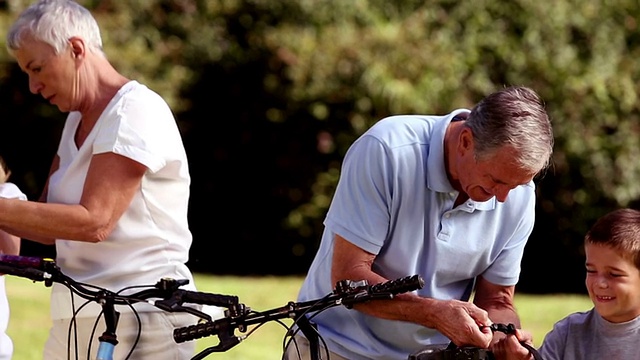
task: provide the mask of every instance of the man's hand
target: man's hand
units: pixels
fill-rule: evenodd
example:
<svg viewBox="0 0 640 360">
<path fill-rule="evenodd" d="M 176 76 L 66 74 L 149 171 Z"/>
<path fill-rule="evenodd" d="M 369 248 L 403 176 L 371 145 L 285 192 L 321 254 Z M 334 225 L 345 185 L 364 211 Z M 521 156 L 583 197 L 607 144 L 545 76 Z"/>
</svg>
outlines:
<svg viewBox="0 0 640 360">
<path fill-rule="evenodd" d="M 451 340 L 456 345 L 460 347 L 465 346 L 472 346 L 486 349 L 490 346 L 493 336 L 491 329 L 487 327 L 492 324 L 487 312 L 471 303 L 457 300 L 447 300 L 445 301 L 438 301 L 437 309 L 431 312 L 435 315 L 433 322 L 436 329 Z"/>
<path fill-rule="evenodd" d="M 528 332 L 520 329 L 516 329 L 515 333 L 508 335 L 491 346 L 491 350 L 496 360 L 533 360 L 534 358 L 530 351 L 521 344 L 521 341 L 532 346 L 532 335 Z"/>
</svg>

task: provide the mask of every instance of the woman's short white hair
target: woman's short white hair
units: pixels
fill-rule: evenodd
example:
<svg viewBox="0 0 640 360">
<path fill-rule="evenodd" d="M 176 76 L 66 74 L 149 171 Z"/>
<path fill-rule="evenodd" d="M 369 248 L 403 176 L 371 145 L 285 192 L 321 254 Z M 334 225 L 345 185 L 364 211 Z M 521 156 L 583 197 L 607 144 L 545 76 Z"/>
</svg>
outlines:
<svg viewBox="0 0 640 360">
<path fill-rule="evenodd" d="M 76 37 L 82 38 L 90 51 L 104 56 L 99 26 L 89 10 L 72 0 L 41 0 L 31 5 L 20 14 L 9 30 L 7 36 L 7 47 L 10 53 L 20 49 L 26 39 L 31 36 L 52 46 L 58 55 L 69 46 L 69 39 Z"/>
</svg>

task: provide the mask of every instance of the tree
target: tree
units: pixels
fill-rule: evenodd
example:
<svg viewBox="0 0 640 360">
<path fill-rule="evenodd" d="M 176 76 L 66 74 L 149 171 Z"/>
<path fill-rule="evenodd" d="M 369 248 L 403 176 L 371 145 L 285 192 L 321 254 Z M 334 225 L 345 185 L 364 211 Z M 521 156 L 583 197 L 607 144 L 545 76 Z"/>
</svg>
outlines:
<svg viewBox="0 0 640 360">
<path fill-rule="evenodd" d="M 522 288 L 528 291 L 582 291 L 582 236 L 597 217 L 616 207 L 639 205 L 640 144 L 638 111 L 639 39 L 637 25 L 640 9 L 631 0 L 542 2 L 534 0 L 461 2 L 448 0 L 390 2 L 382 0 L 326 1 L 274 0 L 153 0 L 140 2 L 87 1 L 104 30 L 105 49 L 120 71 L 153 87 L 170 101 L 184 136 L 192 173 L 191 224 L 194 237 L 191 266 L 201 271 L 241 273 L 305 273 L 322 232 L 322 222 L 339 175 L 342 157 L 353 140 L 383 116 L 402 113 L 444 114 L 456 108 L 472 106 L 485 95 L 506 85 L 527 85 L 539 91 L 553 118 L 556 141 L 552 168 L 538 180 L 539 198 L 536 227 L 523 261 Z M 20 122 L 4 120 L 11 138 L 0 144 L 0 151 L 10 159 L 16 178 L 32 195 L 40 190 L 55 146 L 62 116 L 27 93 L 24 77 L 5 54 L 0 54 L 3 82 L 1 104 L 20 116 Z M 15 1 L 0 16 L 4 25 L 25 4 Z M 45 149 L 31 156 L 23 149 L 34 140 Z M 557 280 L 541 289 L 533 281 L 539 275 Z M 232 269 L 214 259 L 231 255 L 237 260 Z M 540 267 L 540 260 L 557 265 Z"/>
</svg>

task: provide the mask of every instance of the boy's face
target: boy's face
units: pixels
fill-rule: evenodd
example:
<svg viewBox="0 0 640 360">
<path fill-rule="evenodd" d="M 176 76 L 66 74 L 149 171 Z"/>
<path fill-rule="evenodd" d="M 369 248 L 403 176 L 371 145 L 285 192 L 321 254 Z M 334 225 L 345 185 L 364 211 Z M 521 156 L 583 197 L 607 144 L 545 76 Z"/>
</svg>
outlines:
<svg viewBox="0 0 640 360">
<path fill-rule="evenodd" d="M 617 323 L 629 321 L 640 315 L 640 271 L 631 261 L 624 258 L 616 251 L 606 246 L 587 244 L 585 248 L 586 256 L 586 287 L 597 312 L 605 319 L 610 322 Z"/>
</svg>

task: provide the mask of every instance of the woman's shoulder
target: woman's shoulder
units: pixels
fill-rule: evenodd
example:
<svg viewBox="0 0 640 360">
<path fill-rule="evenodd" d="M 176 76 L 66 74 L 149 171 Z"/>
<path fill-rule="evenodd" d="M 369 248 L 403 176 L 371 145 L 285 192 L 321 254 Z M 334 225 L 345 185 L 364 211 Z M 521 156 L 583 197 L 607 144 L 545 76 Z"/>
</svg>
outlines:
<svg viewBox="0 0 640 360">
<path fill-rule="evenodd" d="M 145 85 L 133 80 L 131 80 L 120 89 L 112 102 L 113 107 L 122 110 L 122 113 L 130 113 L 138 115 L 143 114 L 150 115 L 155 118 L 163 114 L 169 116 L 172 112 L 168 104 L 162 96 Z"/>
</svg>

